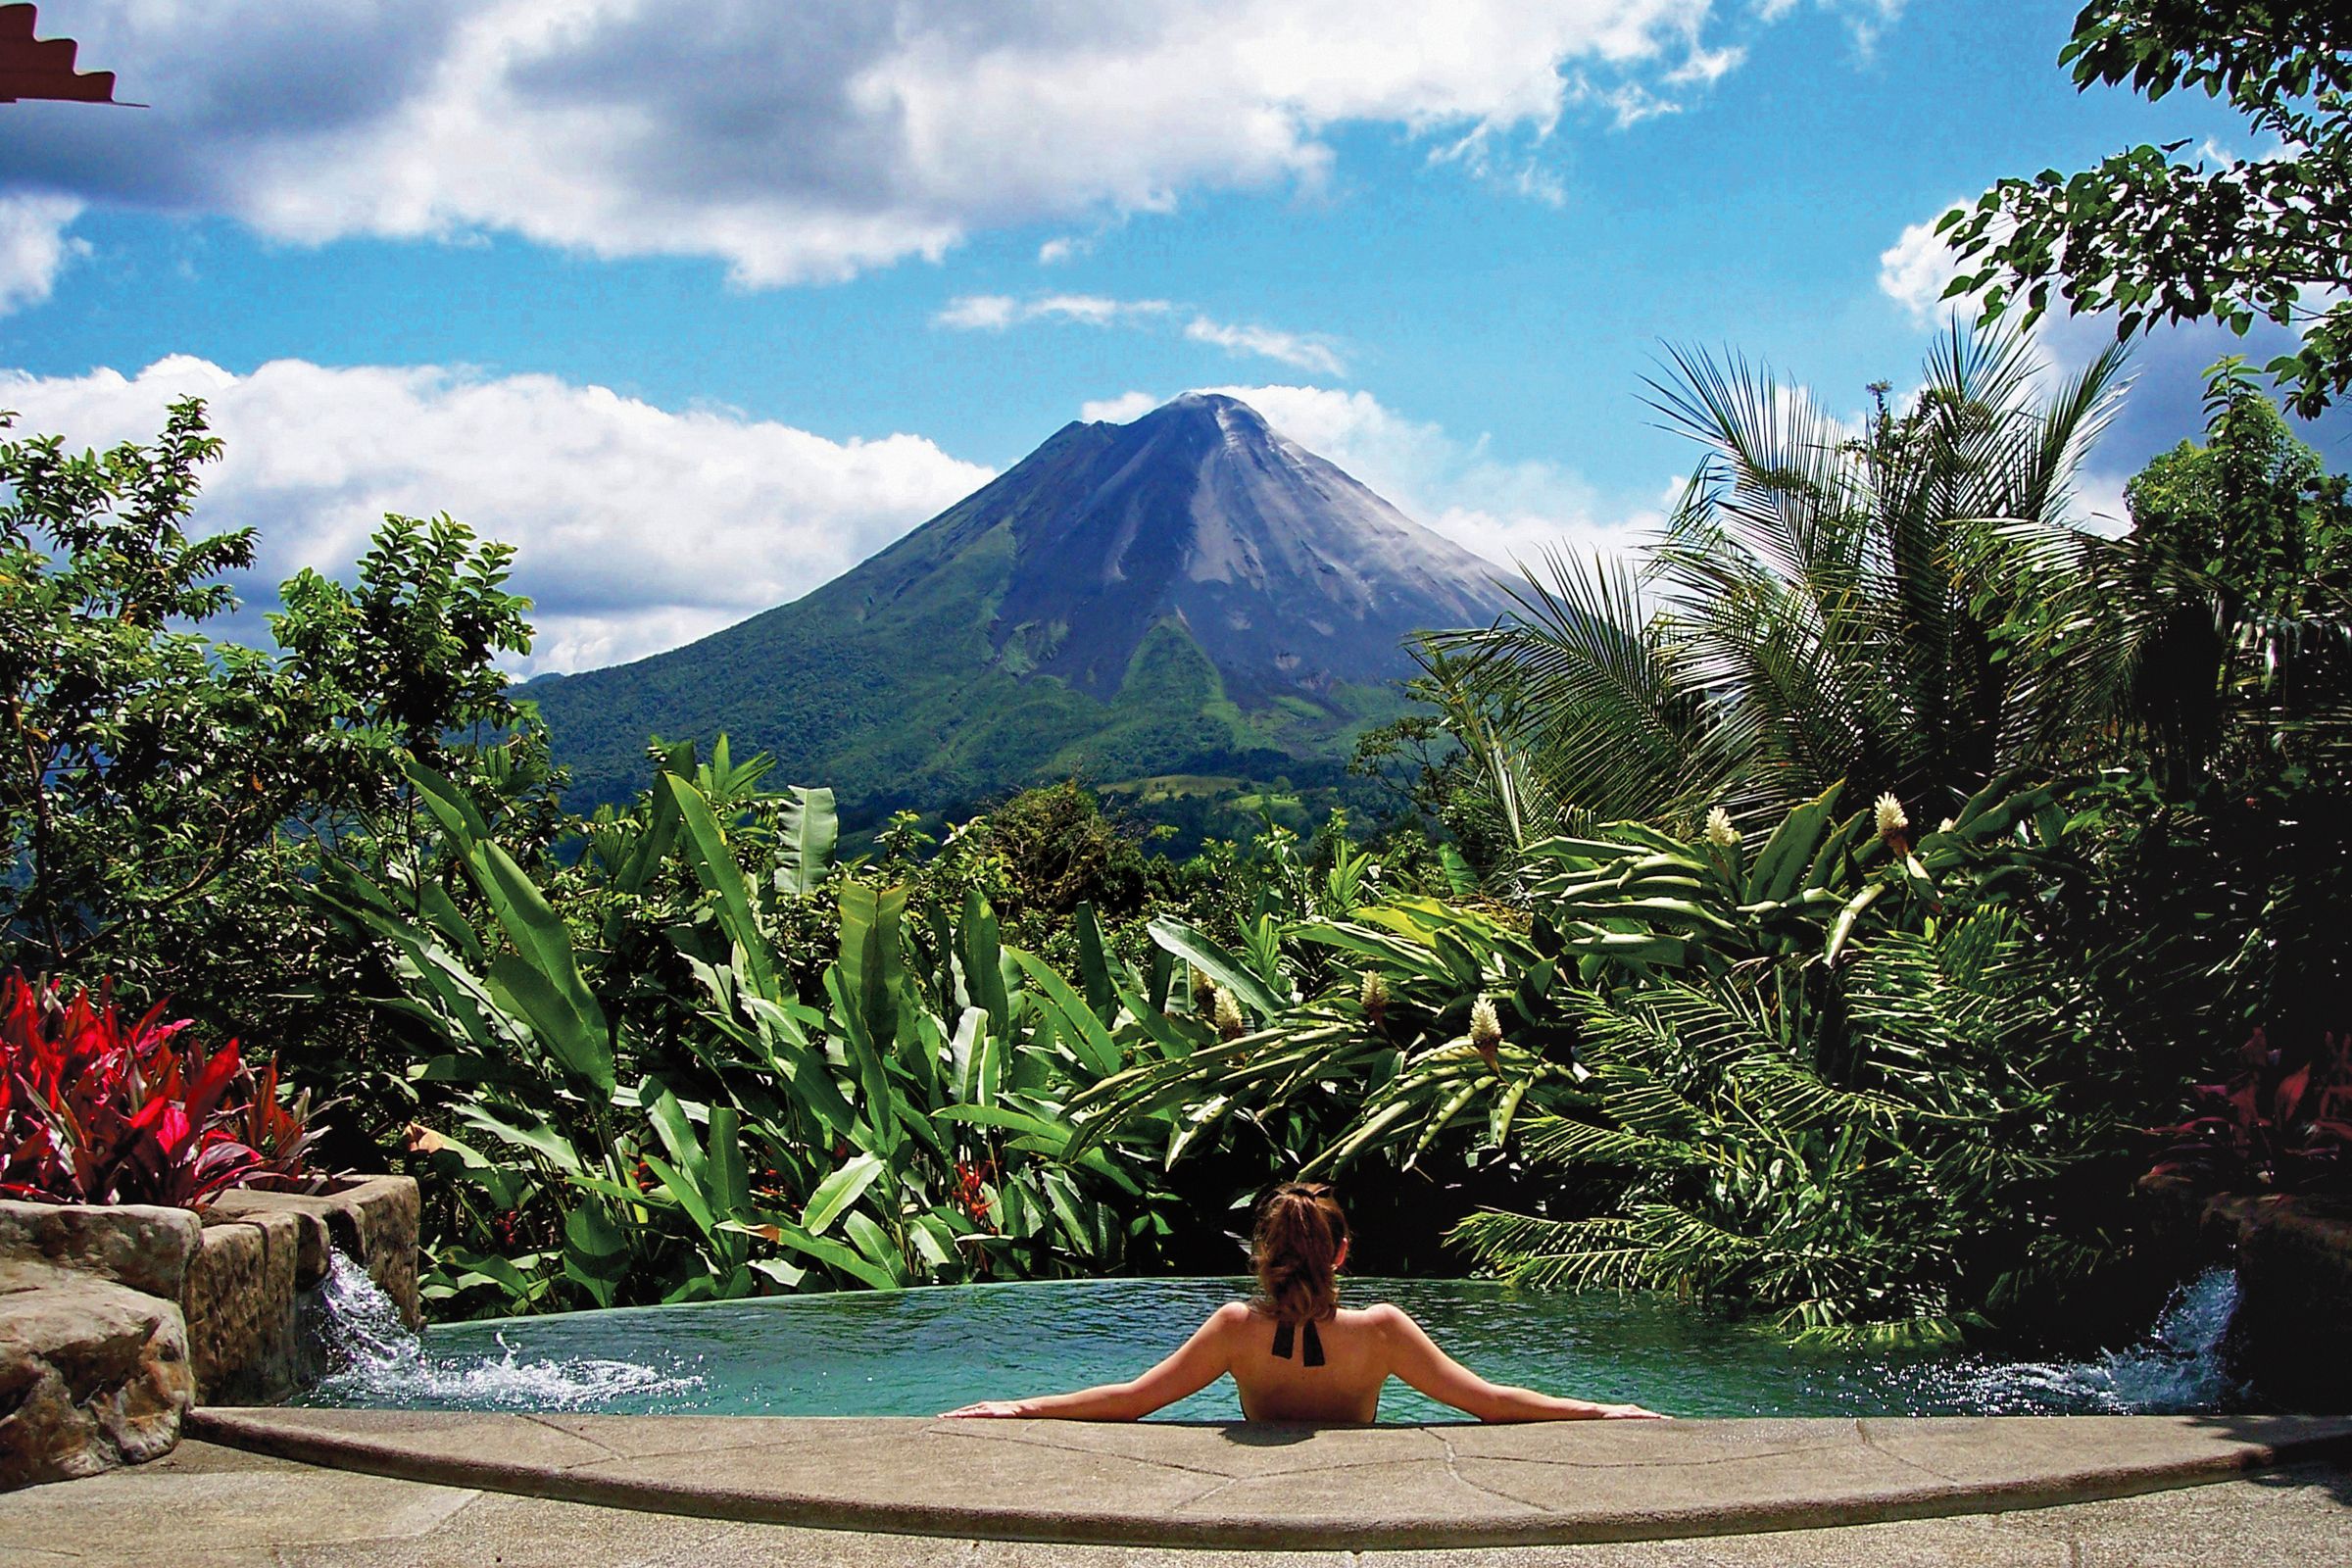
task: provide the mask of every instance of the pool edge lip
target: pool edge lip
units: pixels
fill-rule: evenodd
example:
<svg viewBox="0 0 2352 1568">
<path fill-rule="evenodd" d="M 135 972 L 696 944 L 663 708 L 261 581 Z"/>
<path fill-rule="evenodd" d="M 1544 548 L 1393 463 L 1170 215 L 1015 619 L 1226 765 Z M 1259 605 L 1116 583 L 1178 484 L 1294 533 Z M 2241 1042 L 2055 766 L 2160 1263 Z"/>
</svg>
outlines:
<svg viewBox="0 0 2352 1568">
<path fill-rule="evenodd" d="M 1173 1426 L 1096 1427 L 1058 1422 L 944 1423 L 916 1418 L 556 1416 L 211 1407 L 190 1412 L 189 1436 L 280 1458 L 431 1484 L 731 1521 L 876 1533 L 1058 1544 L 1355 1550 L 1592 1544 L 1738 1535 L 2049 1507 L 2214 1483 L 2307 1460 L 2352 1458 L 2352 1417 L 1953 1417 L 1575 1424 L 1515 1428 L 1294 1429 L 1269 1446 L 1232 1441 L 1233 1427 L 1191 1428 L 1222 1437 L 1227 1470 L 1213 1473 L 1183 1463 Z M 1314 1442 L 1345 1442 L 1342 1457 L 1309 1465 L 1269 1457 Z M 1428 1484 L 1357 1482 L 1348 1472 L 1418 1465 Z M 683 1449 L 625 1451 L 665 1429 L 706 1439 Z M 1513 1433 L 1483 1452 L 1457 1452 L 1461 1433 Z M 1005 1470 L 1025 1484 L 1008 1495 L 974 1495 L 971 1481 L 1005 1481 Z M 1198 1495 L 1167 1495 L 1170 1474 L 1200 1478 Z M 1702 1464 L 1708 1472 L 1702 1498 L 1679 1471 Z M 777 1480 L 796 1466 L 826 1478 L 817 1486 Z M 1544 1486 L 1571 1481 L 1555 1506 L 1541 1500 Z M 1203 1513 L 1185 1510 L 1230 1491 L 1238 1496 Z M 829 1456 L 856 1449 L 845 1477 Z M 938 1438 L 997 1440 L 941 1447 Z M 1439 1493 L 1468 1506 L 1430 1506 Z"/>
</svg>

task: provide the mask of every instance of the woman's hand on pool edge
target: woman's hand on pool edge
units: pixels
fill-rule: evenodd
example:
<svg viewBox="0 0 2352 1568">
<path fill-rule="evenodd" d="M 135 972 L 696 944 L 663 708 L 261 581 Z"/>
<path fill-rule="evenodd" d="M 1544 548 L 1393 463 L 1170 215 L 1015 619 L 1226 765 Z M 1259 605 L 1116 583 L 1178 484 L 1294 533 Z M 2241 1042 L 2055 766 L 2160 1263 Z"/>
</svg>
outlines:
<svg viewBox="0 0 2352 1568">
<path fill-rule="evenodd" d="M 1012 1418 L 1024 1415 L 1023 1402 L 1018 1400 L 984 1400 L 975 1402 L 942 1413 L 940 1419 L 970 1418 Z"/>
<path fill-rule="evenodd" d="M 1600 1419 L 1674 1420 L 1671 1415 L 1650 1410 L 1637 1404 L 1625 1403 L 1621 1404 L 1603 1404 L 1598 1407 Z"/>
</svg>

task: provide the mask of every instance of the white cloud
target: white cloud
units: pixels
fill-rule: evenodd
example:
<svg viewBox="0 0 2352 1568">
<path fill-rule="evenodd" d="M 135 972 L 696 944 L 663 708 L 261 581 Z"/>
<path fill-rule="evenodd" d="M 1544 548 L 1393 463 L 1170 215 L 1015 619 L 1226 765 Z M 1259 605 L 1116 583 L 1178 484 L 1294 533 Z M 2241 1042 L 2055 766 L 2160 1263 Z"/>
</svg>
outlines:
<svg viewBox="0 0 2352 1568">
<path fill-rule="evenodd" d="M 1844 21 L 1858 52 L 1867 59 L 1884 31 L 1898 22 L 1908 0 L 1814 0 L 1815 9 L 1837 15 Z M 1797 8 L 1798 0 L 1756 0 L 1751 10 L 1758 21 L 1767 24 L 1778 23 Z"/>
<path fill-rule="evenodd" d="M 1011 326 L 1037 320 L 1057 320 L 1103 327 L 1127 319 L 1163 316 L 1173 308 L 1168 301 L 1152 299 L 1129 301 L 1085 294 L 1054 294 L 1023 301 L 1001 295 L 957 296 L 932 318 L 935 325 L 967 330 L 1003 330 Z"/>
<path fill-rule="evenodd" d="M 1498 564 L 1535 564 L 1547 549 L 1623 551 L 1662 521 L 1662 514 L 1645 509 L 1614 510 L 1578 472 L 1552 460 L 1498 458 L 1485 435 L 1465 441 L 1434 422 L 1415 420 L 1388 408 L 1370 394 L 1307 386 L 1266 385 L 1220 388 L 1251 404 L 1283 434 L 1335 463 L 1429 527 Z"/>
<path fill-rule="evenodd" d="M 933 318 L 934 324 L 963 330 L 1003 330 L 1013 324 L 1020 304 L 1009 296 L 994 295 L 969 295 L 953 300 Z"/>
<path fill-rule="evenodd" d="M 1340 466 L 1418 521 L 1501 566 L 1536 562 L 1548 550 L 1623 552 L 1663 521 L 1663 508 L 1613 508 L 1576 471 L 1548 460 L 1497 458 L 1485 435 L 1465 442 L 1434 422 L 1414 420 L 1384 406 L 1371 393 L 1303 385 L 1270 384 L 1200 388 L 1235 396 L 1252 406 L 1281 433 Z M 1123 422 L 1148 412 L 1162 400 L 1143 391 L 1130 391 L 1118 397 L 1083 405 L 1080 417 Z"/>
<path fill-rule="evenodd" d="M 1127 423 L 1149 412 L 1162 401 L 1151 393 L 1139 390 L 1132 390 L 1113 398 L 1082 403 L 1079 419 L 1089 422 Z"/>
<path fill-rule="evenodd" d="M 1958 261 L 1935 227 L 1947 208 L 1927 220 L 1907 225 L 1895 243 L 1880 255 L 1879 290 L 1904 308 L 1916 322 L 1924 325 L 1946 318 L 1958 303 L 1944 301 L 1943 293 L 1960 271 Z"/>
<path fill-rule="evenodd" d="M 990 469 L 952 459 L 927 439 L 904 434 L 842 442 L 730 413 L 666 411 L 606 390 L 539 375 L 488 378 L 437 367 L 330 368 L 298 361 L 273 361 L 243 376 L 192 357 L 170 357 L 128 377 L 107 368 L 65 379 L 0 371 L 0 406 L 20 410 L 19 430 L 61 433 L 75 448 L 153 438 L 168 400 L 202 395 L 226 455 L 205 472 L 197 519 L 212 530 L 250 523 L 259 529 L 257 568 L 237 584 L 248 605 L 236 632 L 268 645 L 254 612 L 273 606 L 275 585 L 306 564 L 336 573 L 352 564 L 384 513 L 453 514 L 484 536 L 515 544 L 514 590 L 534 597 L 539 640 L 524 669 L 572 669 L 612 662 L 677 645 L 816 587 L 989 479 Z"/>
<path fill-rule="evenodd" d="M 64 232 L 83 211 L 83 203 L 73 198 L 43 193 L 0 194 L 0 316 L 48 299 L 60 270 L 72 260 L 89 254 L 88 244 Z"/>
<path fill-rule="evenodd" d="M 1040 265 L 1051 266 L 1064 263 L 1092 250 L 1092 241 L 1074 236 L 1063 235 L 1051 238 L 1040 245 L 1037 258 Z"/>
<path fill-rule="evenodd" d="M 281 0 L 87 0 L 71 19 L 85 61 L 117 71 L 124 92 L 158 106 L 132 118 L 37 103 L 15 107 L 0 154 L 0 189 L 41 186 L 125 206 L 231 214 L 273 237 L 315 244 L 346 235 L 445 238 L 497 230 L 603 256 L 716 256 L 747 285 L 836 279 L 908 257 L 934 258 L 983 228 L 1164 211 L 1195 190 L 1317 186 L 1336 163 L 1337 130 L 1369 123 L 1442 139 L 1477 132 L 1540 141 L 1579 104 L 1661 112 L 1731 68 L 1734 52 L 1709 40 L 1711 0 L 1201 0 L 1182 5 L 1101 5 L 1065 0 L 975 8 L 958 0 L 643 3 L 626 0 L 450 0 L 289 6 Z"/>
<path fill-rule="evenodd" d="M 1184 329 L 1186 338 L 1217 346 L 1232 354 L 1260 356 L 1301 368 L 1338 377 L 1347 374 L 1344 363 L 1335 350 L 1323 340 L 1252 324 L 1222 323 L 1197 315 Z"/>
<path fill-rule="evenodd" d="M 1168 317 L 1177 307 L 1164 299 L 1123 300 L 1085 294 L 1052 294 L 1021 301 L 1007 295 L 959 295 L 932 317 L 933 325 L 961 330 L 1001 331 L 1036 321 L 1070 322 L 1096 326 L 1142 323 Z M 1335 377 L 1346 375 L 1346 366 L 1337 349 L 1324 338 L 1253 324 L 1223 323 L 1196 313 L 1182 331 L 1186 339 L 1218 347 L 1235 356 L 1252 355 Z"/>
</svg>

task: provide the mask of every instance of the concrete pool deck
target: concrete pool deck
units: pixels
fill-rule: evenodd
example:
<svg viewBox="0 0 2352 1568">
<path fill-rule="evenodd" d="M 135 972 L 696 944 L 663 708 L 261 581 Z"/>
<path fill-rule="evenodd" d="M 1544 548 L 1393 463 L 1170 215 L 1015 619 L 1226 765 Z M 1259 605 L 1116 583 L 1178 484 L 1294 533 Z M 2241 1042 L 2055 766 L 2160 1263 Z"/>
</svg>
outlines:
<svg viewBox="0 0 2352 1568">
<path fill-rule="evenodd" d="M 190 1418 L 195 1438 L 279 1459 L 427 1485 L 744 1524 L 954 1540 L 1335 1552 L 1670 1542 L 2047 1509 L 2225 1482 L 2284 1466 L 2328 1466 L 2339 1478 L 2352 1457 L 2352 1418 L 2273 1416 L 1839 1419 L 1317 1429 L 1166 1424 L 557 1415 L 208 1408 Z"/>
</svg>

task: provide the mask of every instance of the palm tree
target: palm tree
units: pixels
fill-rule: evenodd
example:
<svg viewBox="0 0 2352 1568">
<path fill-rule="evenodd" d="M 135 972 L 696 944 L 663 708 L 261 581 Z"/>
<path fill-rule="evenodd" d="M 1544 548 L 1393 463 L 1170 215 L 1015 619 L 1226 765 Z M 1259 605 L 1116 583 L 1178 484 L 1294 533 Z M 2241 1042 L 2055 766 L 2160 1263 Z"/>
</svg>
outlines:
<svg viewBox="0 0 2352 1568">
<path fill-rule="evenodd" d="M 1707 451 L 1642 566 L 1552 557 L 1515 588 L 1516 612 L 1491 627 L 1432 637 L 1425 659 L 1481 797 L 1497 804 L 1515 843 L 1615 817 L 1691 823 L 1717 804 L 1749 820 L 1770 819 L 1842 778 L 1852 800 L 1889 791 L 1914 806 L 1939 811 L 2080 727 L 2082 693 L 2019 666 L 2003 637 L 2013 593 L 2034 591 L 2034 579 L 2000 569 L 2021 539 L 2068 535 L 2069 481 L 2121 397 L 2124 351 L 2111 347 L 2046 396 L 2031 343 L 2012 332 L 1978 333 L 1956 322 L 1928 358 L 1922 389 L 1900 409 L 1875 386 L 1876 408 L 1858 429 L 1746 361 L 1673 350 L 1669 378 L 1652 382 L 1652 406 Z"/>
</svg>

